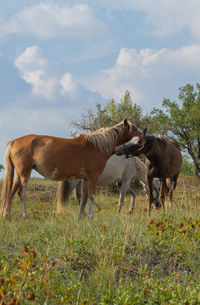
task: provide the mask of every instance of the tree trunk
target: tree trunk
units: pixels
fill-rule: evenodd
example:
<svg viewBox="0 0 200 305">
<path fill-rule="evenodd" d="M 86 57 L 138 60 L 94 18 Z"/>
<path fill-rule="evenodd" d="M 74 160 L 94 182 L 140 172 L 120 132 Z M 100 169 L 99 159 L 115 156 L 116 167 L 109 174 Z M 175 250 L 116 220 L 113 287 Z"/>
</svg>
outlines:
<svg viewBox="0 0 200 305">
<path fill-rule="evenodd" d="M 195 168 L 195 172 L 196 178 L 197 176 L 200 180 L 200 159 L 194 155 L 196 154 L 191 150 L 193 149 L 188 149 L 188 152 L 190 156 L 191 156 L 194 163 Z"/>
<path fill-rule="evenodd" d="M 200 170 L 199 165 L 197 168 L 195 165 L 195 174 L 200 180 Z"/>
</svg>

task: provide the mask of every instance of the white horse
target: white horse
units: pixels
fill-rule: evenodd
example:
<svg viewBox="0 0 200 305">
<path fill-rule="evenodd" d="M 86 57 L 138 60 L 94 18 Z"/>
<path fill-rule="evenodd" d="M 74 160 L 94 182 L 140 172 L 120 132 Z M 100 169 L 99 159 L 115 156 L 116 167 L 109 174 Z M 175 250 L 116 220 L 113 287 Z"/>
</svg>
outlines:
<svg viewBox="0 0 200 305">
<path fill-rule="evenodd" d="M 147 183 L 146 179 L 147 167 L 140 159 L 136 157 L 132 157 L 127 159 L 124 155 L 118 156 L 113 154 L 108 160 L 104 169 L 98 179 L 97 185 L 102 186 L 106 186 L 110 184 L 116 183 L 121 185 L 120 192 L 118 207 L 118 211 L 120 212 L 126 195 L 128 192 L 133 197 L 130 204 L 129 213 L 133 212 L 135 205 L 135 199 L 136 195 L 131 185 L 134 180 L 138 179 L 142 185 L 147 195 Z M 87 181 L 82 180 L 81 191 L 81 196 L 80 193 L 80 189 L 81 179 L 70 179 L 72 180 L 58 182 L 58 188 L 57 211 L 58 214 L 62 213 L 66 205 L 67 200 L 70 194 L 76 186 L 76 193 L 80 206 L 79 215 L 85 214 L 85 206 L 88 198 L 87 189 Z M 159 199 L 160 187 L 159 179 L 154 179 L 153 194 L 154 204 L 156 208 L 160 208 L 161 204 Z"/>
</svg>

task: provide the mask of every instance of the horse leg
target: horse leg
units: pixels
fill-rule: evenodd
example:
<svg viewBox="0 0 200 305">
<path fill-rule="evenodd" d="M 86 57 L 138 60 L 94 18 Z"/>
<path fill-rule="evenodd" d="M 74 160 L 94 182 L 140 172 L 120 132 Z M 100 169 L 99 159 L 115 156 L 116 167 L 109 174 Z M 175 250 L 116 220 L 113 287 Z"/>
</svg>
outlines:
<svg viewBox="0 0 200 305">
<path fill-rule="evenodd" d="M 31 171 L 31 169 L 30 168 L 29 172 L 27 168 L 26 175 L 22 175 L 20 176 L 19 174 L 20 183 L 19 187 L 18 194 L 20 198 L 22 208 L 23 216 L 24 218 L 28 219 L 28 216 L 26 208 L 26 193 L 27 189 L 28 181 L 30 177 Z"/>
<path fill-rule="evenodd" d="M 80 207 L 81 201 L 81 189 L 82 181 L 80 181 L 77 185 L 75 189 L 76 194 L 76 198 L 79 204 Z"/>
<path fill-rule="evenodd" d="M 152 175 L 148 173 L 147 175 L 147 179 L 148 193 L 148 204 L 147 217 L 150 217 L 151 211 L 151 206 L 153 202 L 153 189 L 152 185 L 153 181 L 153 177 Z"/>
<path fill-rule="evenodd" d="M 177 182 L 178 174 L 176 175 L 172 178 L 170 178 L 170 182 L 169 197 L 169 207 L 171 208 L 173 201 L 173 192 L 176 186 Z"/>
<path fill-rule="evenodd" d="M 161 178 L 160 181 L 160 201 L 163 209 L 165 212 L 165 191 L 167 187 L 166 184 L 166 180 L 165 178 Z"/>
<path fill-rule="evenodd" d="M 81 216 L 85 217 L 86 215 L 85 210 L 85 206 L 87 202 L 88 196 L 88 189 L 87 182 L 86 180 L 82 180 L 81 183 L 81 192 L 79 200 L 80 200 L 80 204 L 78 218 L 81 218 Z"/>
<path fill-rule="evenodd" d="M 124 200 L 125 197 L 130 184 L 130 182 L 128 181 L 124 181 L 126 182 L 123 182 L 121 186 L 120 193 L 118 208 L 118 212 L 120 212 L 123 204 Z"/>
<path fill-rule="evenodd" d="M 20 179 L 17 173 L 16 172 L 16 176 L 14 180 L 10 194 L 9 201 L 8 200 L 8 205 L 6 213 L 7 214 L 9 215 L 10 218 L 11 208 L 11 204 L 13 199 L 16 192 L 20 187 L 21 186 Z"/>
<path fill-rule="evenodd" d="M 21 202 L 23 217 L 26 219 L 28 219 L 28 216 L 26 206 L 26 202 L 25 204 L 26 200 L 26 193 L 27 189 L 28 181 L 24 183 L 22 187 Z"/>
<path fill-rule="evenodd" d="M 133 189 L 132 188 L 131 186 L 128 191 L 131 195 L 132 197 L 131 202 L 130 200 L 130 205 L 128 213 L 132 214 L 134 210 L 135 206 L 135 199 L 136 195 Z"/>
<path fill-rule="evenodd" d="M 169 199 L 169 204 L 168 205 L 170 209 L 172 207 L 173 197 L 173 182 L 170 178 L 170 182 L 169 195 L 168 193 Z"/>
<path fill-rule="evenodd" d="M 96 191 L 96 187 L 97 183 L 98 175 L 94 175 L 90 177 L 88 177 L 88 201 L 89 207 L 88 214 L 89 218 L 93 219 L 94 215 L 94 204 Z"/>
<path fill-rule="evenodd" d="M 17 175 L 15 179 L 11 190 L 9 206 L 8 207 L 9 210 L 8 211 L 10 215 L 11 207 L 11 203 L 14 196 L 17 190 L 18 190 L 18 194 L 20 198 L 22 210 L 23 217 L 28 219 L 28 216 L 25 202 L 27 186 L 27 182 L 24 183 L 24 185 L 22 185 L 20 179 L 18 175 Z"/>
</svg>

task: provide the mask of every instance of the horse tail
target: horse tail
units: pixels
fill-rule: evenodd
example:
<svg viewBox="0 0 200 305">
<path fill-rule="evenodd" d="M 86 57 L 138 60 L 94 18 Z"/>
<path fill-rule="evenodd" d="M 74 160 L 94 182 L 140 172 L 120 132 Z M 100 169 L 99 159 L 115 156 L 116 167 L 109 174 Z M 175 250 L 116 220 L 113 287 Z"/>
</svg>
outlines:
<svg viewBox="0 0 200 305">
<path fill-rule="evenodd" d="M 10 152 L 12 145 L 15 142 L 11 141 L 9 142 L 8 142 L 5 153 L 4 158 L 5 166 L 4 164 L 5 170 L 3 183 L 3 187 L 1 197 L 1 213 L 4 218 L 8 212 L 10 199 L 11 191 L 13 184 L 14 170 L 14 166 L 10 157 Z"/>
<path fill-rule="evenodd" d="M 176 176 L 172 178 L 168 178 L 166 179 L 165 190 L 165 194 L 168 195 L 175 190 L 177 182 L 177 176 Z"/>
<path fill-rule="evenodd" d="M 168 195 L 170 188 L 170 180 L 168 177 L 165 181 L 164 186 L 164 192 L 167 196 Z"/>
<path fill-rule="evenodd" d="M 177 180 L 179 173 L 178 174 L 173 177 L 174 178 L 168 179 L 168 184 L 171 185 L 172 192 L 173 191 L 174 191 L 176 187 L 177 183 Z"/>
<path fill-rule="evenodd" d="M 70 187 L 69 186 L 70 182 L 65 180 L 64 181 L 60 181 L 58 182 L 57 195 L 57 214 L 61 214 L 65 208 L 67 201 L 67 200 L 69 196 L 69 191 Z"/>
<path fill-rule="evenodd" d="M 61 214 L 64 210 L 67 204 L 69 197 L 71 193 L 78 183 L 79 181 L 79 179 L 75 179 L 71 180 L 67 180 L 61 181 L 58 182 L 57 197 L 57 214 Z"/>
</svg>

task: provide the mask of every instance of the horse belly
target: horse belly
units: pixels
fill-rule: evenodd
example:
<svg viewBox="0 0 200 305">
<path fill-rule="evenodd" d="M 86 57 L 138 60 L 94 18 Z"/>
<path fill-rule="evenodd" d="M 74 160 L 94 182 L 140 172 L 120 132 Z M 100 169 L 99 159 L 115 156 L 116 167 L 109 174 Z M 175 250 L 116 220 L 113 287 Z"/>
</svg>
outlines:
<svg viewBox="0 0 200 305">
<path fill-rule="evenodd" d="M 53 180 L 58 180 L 59 173 L 59 169 L 56 167 L 55 167 L 52 169 L 48 168 L 47 166 L 47 168 L 44 166 L 39 165 L 41 164 L 35 163 L 33 167 L 34 171 L 35 170 L 41 175 L 46 178 Z M 61 178 L 60 180 L 62 180 Z"/>
<path fill-rule="evenodd" d="M 111 175 L 103 175 L 101 174 L 98 179 L 98 180 L 97 184 L 101 186 L 105 186 L 116 182 L 116 177 L 115 177 Z"/>
<path fill-rule="evenodd" d="M 73 178 L 84 178 L 86 177 L 85 168 L 84 168 L 82 163 L 77 161 L 78 162 L 65 162 L 61 159 L 57 158 L 58 159 L 51 159 L 45 158 L 47 159 L 39 160 L 35 160 L 33 168 L 34 169 L 40 174 L 45 177 L 49 179 L 58 181 L 61 180 Z"/>
</svg>

